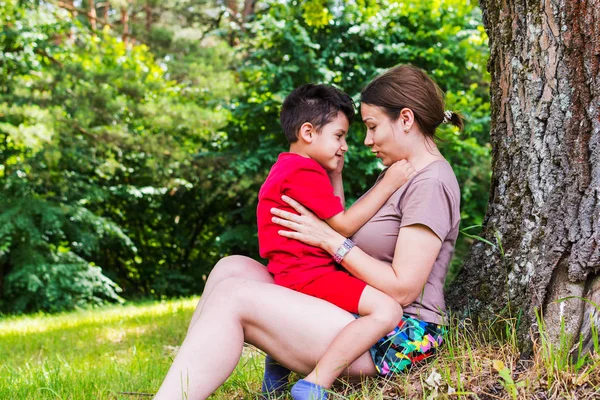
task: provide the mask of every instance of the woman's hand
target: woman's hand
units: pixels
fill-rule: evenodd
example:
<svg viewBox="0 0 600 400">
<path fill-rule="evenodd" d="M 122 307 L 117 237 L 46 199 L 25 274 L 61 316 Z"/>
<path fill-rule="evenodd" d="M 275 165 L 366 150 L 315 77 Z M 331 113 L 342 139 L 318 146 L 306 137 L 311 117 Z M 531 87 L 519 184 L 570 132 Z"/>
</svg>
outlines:
<svg viewBox="0 0 600 400">
<path fill-rule="evenodd" d="M 292 231 L 280 230 L 279 235 L 298 240 L 309 245 L 322 248 L 332 254 L 340 247 L 345 238 L 334 230 L 325 222 L 320 219 L 313 213 L 296 201 L 286 196 L 282 196 L 282 200 L 288 204 L 300 214 L 298 215 L 272 207 L 271 212 L 274 216 L 271 220 L 274 222 Z"/>
</svg>

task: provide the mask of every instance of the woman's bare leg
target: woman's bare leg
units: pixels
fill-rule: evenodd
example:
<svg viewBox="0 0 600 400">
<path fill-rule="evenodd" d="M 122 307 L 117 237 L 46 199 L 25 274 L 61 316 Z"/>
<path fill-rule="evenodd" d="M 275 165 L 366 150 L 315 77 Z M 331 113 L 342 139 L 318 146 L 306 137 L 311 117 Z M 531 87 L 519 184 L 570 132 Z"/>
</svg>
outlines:
<svg viewBox="0 0 600 400">
<path fill-rule="evenodd" d="M 206 283 L 200 300 L 193 314 L 188 330 L 188 332 L 198 319 L 206 301 L 214 288 L 219 282 L 229 278 L 242 278 L 252 280 L 261 281 L 267 283 L 274 283 L 272 277 L 265 266 L 254 260 L 249 257 L 234 255 L 222 259 L 215 265 L 208 278 Z"/>
<path fill-rule="evenodd" d="M 304 375 L 313 370 L 317 362 L 338 333 L 354 319 L 352 315 L 329 303 L 273 284 L 245 279 L 231 278 L 220 282 L 214 289 L 204 305 L 204 309 L 197 321 L 190 329 L 155 399 L 205 399 L 221 385 L 232 372 L 240 358 L 244 341 L 252 344 L 271 355 L 285 366 Z M 345 372 L 351 376 L 374 375 L 376 371 L 369 355 L 365 352 Z"/>
</svg>

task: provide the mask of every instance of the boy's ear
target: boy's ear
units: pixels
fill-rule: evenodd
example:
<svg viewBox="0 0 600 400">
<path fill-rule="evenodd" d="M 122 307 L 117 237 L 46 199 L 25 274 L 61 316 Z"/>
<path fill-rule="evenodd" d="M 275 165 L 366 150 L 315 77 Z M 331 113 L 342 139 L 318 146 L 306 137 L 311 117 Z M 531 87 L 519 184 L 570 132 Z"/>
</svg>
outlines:
<svg viewBox="0 0 600 400">
<path fill-rule="evenodd" d="M 314 126 L 311 123 L 307 122 L 301 126 L 299 130 L 298 139 L 301 140 L 306 143 L 312 143 L 313 139 L 313 138 L 316 133 Z"/>
</svg>

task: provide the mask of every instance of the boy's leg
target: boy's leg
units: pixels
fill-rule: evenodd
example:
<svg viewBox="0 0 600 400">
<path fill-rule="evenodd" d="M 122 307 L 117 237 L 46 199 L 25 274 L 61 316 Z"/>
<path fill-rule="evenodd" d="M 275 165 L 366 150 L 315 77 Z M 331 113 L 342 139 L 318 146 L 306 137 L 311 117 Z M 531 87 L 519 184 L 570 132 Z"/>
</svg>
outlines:
<svg viewBox="0 0 600 400">
<path fill-rule="evenodd" d="M 359 314 L 363 316 L 347 325 L 334 339 L 323 356 L 318 362 L 316 367 L 309 375 L 304 378 L 305 382 L 313 383 L 329 389 L 338 376 L 355 360 L 366 351 L 382 337 L 391 331 L 400 321 L 402 314 L 402 308 L 394 299 L 379 290 L 367 285 L 360 297 L 358 308 Z M 293 397 L 299 399 L 304 397 Z"/>
</svg>

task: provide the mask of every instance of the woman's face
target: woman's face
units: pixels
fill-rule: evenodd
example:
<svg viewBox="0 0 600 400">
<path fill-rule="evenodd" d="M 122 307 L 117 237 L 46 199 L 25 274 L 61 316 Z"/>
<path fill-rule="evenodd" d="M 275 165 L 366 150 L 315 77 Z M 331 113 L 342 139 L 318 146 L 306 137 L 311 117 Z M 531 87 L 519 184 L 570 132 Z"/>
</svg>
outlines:
<svg viewBox="0 0 600 400">
<path fill-rule="evenodd" d="M 364 142 L 366 146 L 370 147 L 372 152 L 380 159 L 385 166 L 391 166 L 394 162 L 406 157 L 404 153 L 402 144 L 403 140 L 402 121 L 393 121 L 383 112 L 381 108 L 363 103 L 361 106 L 361 113 L 362 119 L 366 126 L 367 130 L 366 136 Z"/>
</svg>

